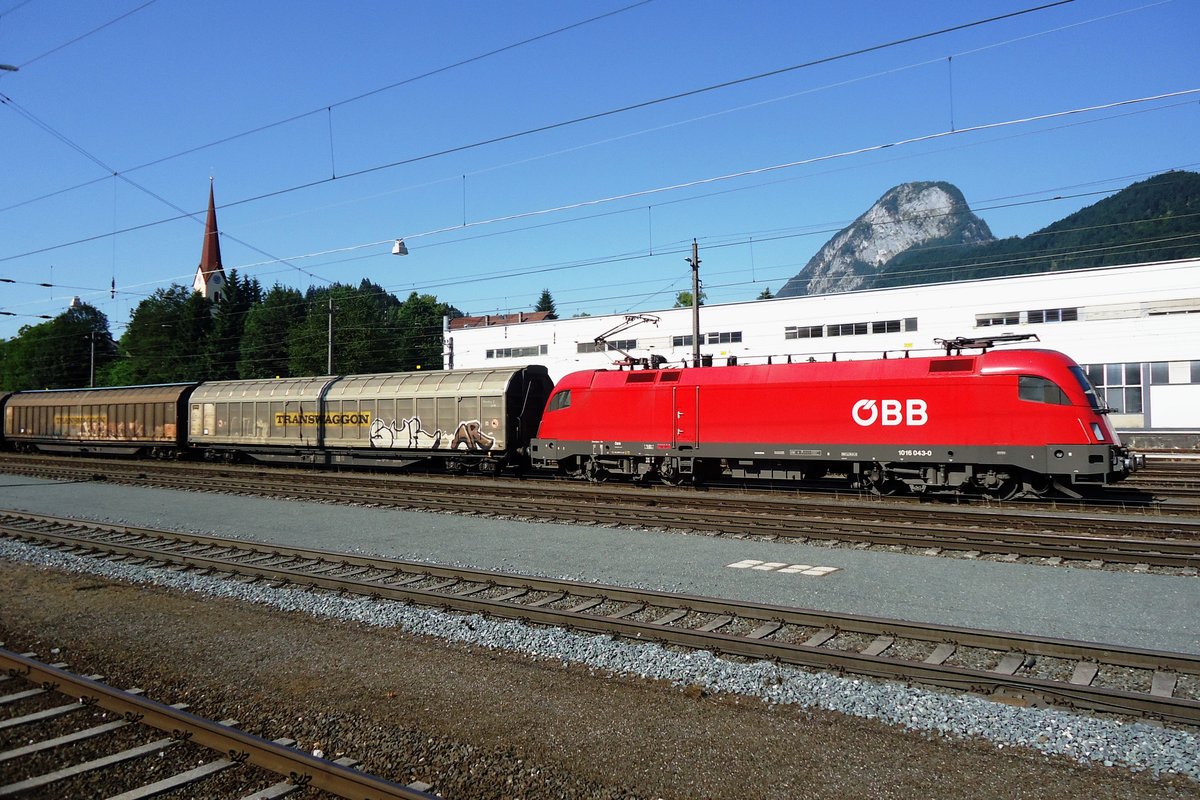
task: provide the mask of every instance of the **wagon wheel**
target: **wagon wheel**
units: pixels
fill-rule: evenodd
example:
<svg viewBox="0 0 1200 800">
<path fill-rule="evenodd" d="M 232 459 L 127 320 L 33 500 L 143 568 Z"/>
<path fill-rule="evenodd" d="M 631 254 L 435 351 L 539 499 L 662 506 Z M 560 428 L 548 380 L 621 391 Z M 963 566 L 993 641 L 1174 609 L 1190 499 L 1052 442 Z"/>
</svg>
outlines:
<svg viewBox="0 0 1200 800">
<path fill-rule="evenodd" d="M 609 473 L 599 462 L 592 458 L 587 461 L 584 467 L 584 473 L 586 478 L 593 483 L 603 483 L 608 479 Z"/>
</svg>

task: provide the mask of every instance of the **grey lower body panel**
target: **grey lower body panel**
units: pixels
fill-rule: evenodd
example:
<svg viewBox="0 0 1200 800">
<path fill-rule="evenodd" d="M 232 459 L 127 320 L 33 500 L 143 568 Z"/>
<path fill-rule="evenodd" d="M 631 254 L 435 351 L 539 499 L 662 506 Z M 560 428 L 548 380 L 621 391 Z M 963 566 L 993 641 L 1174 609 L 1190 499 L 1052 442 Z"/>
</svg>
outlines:
<svg viewBox="0 0 1200 800">
<path fill-rule="evenodd" d="M 1111 445 L 1087 444 L 1003 447 L 927 445 L 804 443 L 767 444 L 711 443 L 665 447 L 656 443 L 602 441 L 570 441 L 534 439 L 530 447 L 534 466 L 553 467 L 592 460 L 617 466 L 619 471 L 637 473 L 647 471 L 636 465 L 659 463 L 664 459 L 702 460 L 722 463 L 725 472 L 735 477 L 803 479 L 817 470 L 855 474 L 880 467 L 902 479 L 908 476 L 915 481 L 959 483 L 962 475 L 972 476 L 982 469 L 1054 477 L 1076 483 L 1107 483 L 1122 479 L 1132 468 L 1126 450 Z"/>
</svg>

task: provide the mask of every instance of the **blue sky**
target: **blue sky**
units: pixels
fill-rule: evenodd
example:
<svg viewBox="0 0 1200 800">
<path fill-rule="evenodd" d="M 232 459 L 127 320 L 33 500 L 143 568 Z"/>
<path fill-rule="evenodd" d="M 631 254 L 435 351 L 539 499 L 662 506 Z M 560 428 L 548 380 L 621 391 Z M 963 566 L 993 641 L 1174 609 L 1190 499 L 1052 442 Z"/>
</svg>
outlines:
<svg viewBox="0 0 1200 800">
<path fill-rule="evenodd" d="M 708 302 L 747 300 L 784 284 L 826 240 L 899 182 L 942 179 L 956 184 L 998 237 L 1027 234 L 1145 176 L 1200 165 L 1200 93 L 978 131 L 969 128 L 1200 88 L 1200 5 L 1192 0 L 1082 0 L 617 113 L 608 112 L 1039 6 L 1041 2 L 728 2 L 677 0 L 591 2 L 284 3 L 164 0 L 0 0 L 0 62 L 21 68 L 0 74 L 0 279 L 0 333 L 5 338 L 80 297 L 104 310 L 118 336 L 137 301 L 171 282 L 190 284 L 199 259 L 209 178 L 214 177 L 225 269 L 300 288 L 370 278 L 398 295 L 427 291 L 473 315 L 532 309 L 542 288 L 550 288 L 561 315 L 661 310 L 689 285 L 690 242 L 698 239 Z M 390 255 L 396 237 L 405 237 L 411 255 Z M 961 133 L 891 147 L 882 145 L 953 131 Z"/>
</svg>

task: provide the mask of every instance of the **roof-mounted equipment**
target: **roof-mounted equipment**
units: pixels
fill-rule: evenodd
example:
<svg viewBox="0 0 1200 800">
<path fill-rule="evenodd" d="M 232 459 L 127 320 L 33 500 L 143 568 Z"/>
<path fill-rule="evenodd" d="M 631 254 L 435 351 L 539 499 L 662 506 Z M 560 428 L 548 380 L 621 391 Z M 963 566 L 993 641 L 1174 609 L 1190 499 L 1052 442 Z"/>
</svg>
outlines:
<svg viewBox="0 0 1200 800">
<path fill-rule="evenodd" d="M 935 339 L 934 341 L 945 349 L 947 356 L 954 355 L 961 355 L 964 349 L 979 349 L 984 352 L 997 345 L 1029 340 L 1040 341 L 1036 334 L 1005 334 L 989 337 L 957 337 L 953 339 Z"/>
<path fill-rule="evenodd" d="M 660 320 L 657 316 L 634 314 L 625 316 L 623 321 L 607 331 L 594 337 L 594 341 L 600 350 L 615 350 L 624 356 L 624 360 L 613 362 L 618 366 L 631 366 L 639 364 L 647 368 L 655 368 L 666 362 L 666 358 L 655 353 L 648 358 L 637 359 L 625 351 L 608 343 L 608 339 L 637 325 L 644 323 L 650 323 L 657 326 Z"/>
</svg>

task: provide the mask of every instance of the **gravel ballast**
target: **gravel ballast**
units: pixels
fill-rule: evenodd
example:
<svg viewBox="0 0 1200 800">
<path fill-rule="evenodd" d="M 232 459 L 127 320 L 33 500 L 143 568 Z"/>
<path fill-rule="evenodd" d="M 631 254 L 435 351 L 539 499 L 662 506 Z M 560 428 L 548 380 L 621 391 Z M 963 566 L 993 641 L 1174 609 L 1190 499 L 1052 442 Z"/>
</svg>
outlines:
<svg viewBox="0 0 1200 800">
<path fill-rule="evenodd" d="M 1200 796 L 1200 739 L 1193 733 L 1050 710 L 1013 707 L 976 697 L 816 673 L 765 663 L 737 663 L 702 652 L 679 652 L 667 648 L 385 602 L 266 587 L 70 556 L 12 542 L 1 542 L 3 597 L 0 624 L 9 645 L 37 650 L 55 646 L 90 662 L 73 666 L 141 682 L 156 677 L 163 691 L 201 692 L 210 704 L 242 704 L 246 715 L 215 707 L 208 713 L 250 720 L 267 710 L 263 734 L 321 742 L 325 751 L 350 749 L 368 768 L 395 780 L 429 781 L 447 797 L 720 797 L 1038 797 L 1061 796 L 1148 797 Z M 226 667 L 236 676 L 230 686 L 221 685 Z M 118 630 L 99 630 L 112 619 Z"/>
<path fill-rule="evenodd" d="M 504 516 L 519 509 L 487 509 L 491 517 L 430 513 L 116 485 L 99 482 L 67 483 L 0 475 L 0 491 L 4 508 L 138 526 L 212 534 L 250 540 L 540 576 L 570 579 L 768 604 L 1189 653 L 1200 653 L 1200 592 L 1195 578 L 1045 567 L 800 544 L 650 531 L 629 526 L 596 527 L 522 521 Z M 744 559 L 835 567 L 837 571 L 819 578 L 728 567 Z M 318 473 L 294 478 L 319 482 Z M 345 499 L 366 504 L 369 495 Z"/>
</svg>

